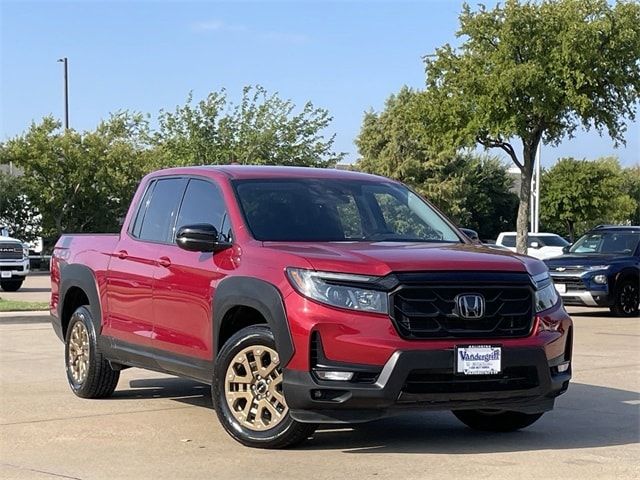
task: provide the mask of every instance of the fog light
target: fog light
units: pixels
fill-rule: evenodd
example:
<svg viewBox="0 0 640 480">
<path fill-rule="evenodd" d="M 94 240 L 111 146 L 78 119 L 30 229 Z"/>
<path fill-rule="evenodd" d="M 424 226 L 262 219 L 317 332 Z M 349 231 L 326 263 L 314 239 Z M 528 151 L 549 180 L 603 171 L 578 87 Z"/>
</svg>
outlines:
<svg viewBox="0 0 640 480">
<path fill-rule="evenodd" d="M 601 284 L 606 284 L 607 282 L 607 276 L 602 274 L 598 274 L 600 275 L 595 275 L 593 278 L 594 283 Z"/>
<path fill-rule="evenodd" d="M 340 371 L 315 371 L 316 375 L 322 380 L 339 381 L 348 381 L 352 379 L 354 375 L 354 372 Z"/>
<path fill-rule="evenodd" d="M 565 362 L 563 363 L 558 365 L 557 368 L 558 373 L 562 373 L 566 372 L 569 368 L 570 364 L 570 362 Z"/>
</svg>

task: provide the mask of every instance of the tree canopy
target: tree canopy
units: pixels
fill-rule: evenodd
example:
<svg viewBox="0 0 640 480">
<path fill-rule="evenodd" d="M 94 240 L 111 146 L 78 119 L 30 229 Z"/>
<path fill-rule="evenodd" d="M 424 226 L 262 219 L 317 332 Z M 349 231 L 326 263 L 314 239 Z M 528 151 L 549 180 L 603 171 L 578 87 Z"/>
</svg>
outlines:
<svg viewBox="0 0 640 480">
<path fill-rule="evenodd" d="M 240 164 L 284 165 L 323 167 L 333 166 L 346 155 L 332 151 L 335 135 L 325 138 L 323 131 L 329 126 L 332 119 L 327 110 L 314 107 L 311 102 L 306 103 L 298 113 L 293 102 L 281 99 L 277 94 L 269 94 L 263 87 L 244 87 L 240 102 L 236 105 L 229 101 L 225 90 L 211 93 L 204 99 L 194 104 L 191 94 L 185 105 L 179 106 L 173 111 L 160 111 L 158 129 L 151 135 L 152 143 L 156 149 L 157 159 L 162 166 L 241 163 Z"/>
<path fill-rule="evenodd" d="M 41 217 L 29 199 L 24 193 L 21 178 L 17 178 L 7 173 L 0 172 L 0 209 L 0 228 L 7 227 L 11 235 L 25 242 L 30 242 L 38 238 L 41 232 Z"/>
<path fill-rule="evenodd" d="M 12 162 L 23 170 L 24 174 L 20 179 L 22 191 L 42 216 L 42 228 L 44 237 L 56 237 L 65 232 L 108 232 L 117 230 L 118 219 L 124 215 L 137 184 L 147 170 L 149 152 L 145 147 L 146 124 L 141 116 L 119 113 L 100 123 L 95 131 L 82 133 L 71 130 L 64 131 L 59 122 L 50 117 L 45 118 L 41 123 L 33 124 L 27 132 L 0 145 L 0 163 Z"/>
<path fill-rule="evenodd" d="M 519 252 L 525 252 L 528 227 L 530 189 L 535 153 L 540 141 L 553 145 L 572 135 L 578 127 L 593 128 L 610 136 L 615 143 L 624 143 L 627 119 L 634 120 L 640 88 L 640 3 L 619 1 L 612 5 L 605 0 L 565 0 L 536 2 L 508 0 L 491 9 L 481 5 L 474 11 L 466 4 L 460 16 L 459 46 L 445 45 L 426 57 L 427 88 L 422 96 L 422 110 L 430 136 L 431 151 L 449 156 L 459 148 L 479 145 L 503 150 L 521 170 L 520 204 L 517 224 Z"/>
<path fill-rule="evenodd" d="M 622 169 L 617 159 L 608 157 L 592 161 L 569 158 L 560 159 L 553 167 L 543 173 L 541 185 L 541 221 L 545 229 L 568 235 L 573 242 L 576 237 L 597 224 L 612 223 L 624 223 L 632 221 L 640 206 L 640 200 L 637 168 L 633 169 Z M 634 179 L 634 170 L 636 183 L 624 180 L 627 178 Z"/>
</svg>

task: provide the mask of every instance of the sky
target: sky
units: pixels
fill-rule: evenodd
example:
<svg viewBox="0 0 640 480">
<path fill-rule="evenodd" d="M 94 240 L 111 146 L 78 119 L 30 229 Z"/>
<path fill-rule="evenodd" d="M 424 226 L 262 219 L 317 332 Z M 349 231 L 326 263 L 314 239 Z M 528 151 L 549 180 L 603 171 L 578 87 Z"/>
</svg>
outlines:
<svg viewBox="0 0 640 480">
<path fill-rule="evenodd" d="M 70 126 L 80 130 L 92 129 L 111 112 L 129 110 L 157 114 L 160 109 L 172 109 L 185 102 L 190 90 L 196 100 L 224 87 L 235 101 L 245 85 L 259 84 L 300 106 L 309 101 L 328 110 L 334 119 L 327 133 L 336 135 L 335 150 L 347 152 L 348 163 L 358 159 L 354 143 L 365 111 L 382 109 L 385 99 L 404 85 L 423 89 L 425 82 L 423 56 L 446 42 L 454 42 L 462 1 L 369 2 L 343 1 L 325 2 L 217 2 L 115 1 L 37 2 L 0 0 L 0 142 L 19 134 L 47 114 L 63 118 L 63 69 L 57 58 L 69 58 Z M 542 146 L 542 166 L 550 166 L 560 157 L 592 158 L 616 154 L 626 166 L 637 164 L 640 158 L 640 122 L 628 124 L 627 145 L 616 150 L 610 139 L 594 132 L 577 134 L 574 139 L 565 139 L 559 147 Z"/>
</svg>

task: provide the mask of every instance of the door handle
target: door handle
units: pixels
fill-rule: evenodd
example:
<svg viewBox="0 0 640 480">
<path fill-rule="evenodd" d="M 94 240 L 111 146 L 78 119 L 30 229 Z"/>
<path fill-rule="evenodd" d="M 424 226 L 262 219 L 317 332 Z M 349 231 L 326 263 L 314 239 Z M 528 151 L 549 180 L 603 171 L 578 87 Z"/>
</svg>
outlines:
<svg viewBox="0 0 640 480">
<path fill-rule="evenodd" d="M 123 260 L 127 258 L 128 256 L 128 252 L 124 250 L 120 250 L 122 251 L 118 251 L 117 254 L 116 254 L 119 259 L 123 259 Z"/>
<path fill-rule="evenodd" d="M 171 266 L 171 261 L 168 257 L 164 256 L 158 259 L 158 264 L 163 267 L 167 268 Z"/>
</svg>

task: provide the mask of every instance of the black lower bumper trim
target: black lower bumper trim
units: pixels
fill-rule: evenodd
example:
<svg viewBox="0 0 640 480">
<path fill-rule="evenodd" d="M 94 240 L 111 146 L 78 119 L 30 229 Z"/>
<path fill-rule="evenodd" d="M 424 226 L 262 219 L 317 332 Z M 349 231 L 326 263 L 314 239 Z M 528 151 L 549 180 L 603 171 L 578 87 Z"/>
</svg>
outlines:
<svg viewBox="0 0 640 480">
<path fill-rule="evenodd" d="M 502 348 L 502 375 L 488 377 L 468 377 L 454 374 L 454 349 L 447 350 L 395 352 L 384 366 L 375 384 L 362 384 L 347 382 L 320 381 L 307 372 L 286 369 L 284 373 L 284 393 L 293 418 L 302 422 L 331 423 L 353 423 L 369 421 L 406 410 L 502 409 L 531 413 L 545 412 L 553 408 L 555 397 L 566 391 L 571 376 L 570 371 L 558 374 L 555 366 L 565 360 L 562 356 L 548 362 L 543 348 Z"/>
</svg>

